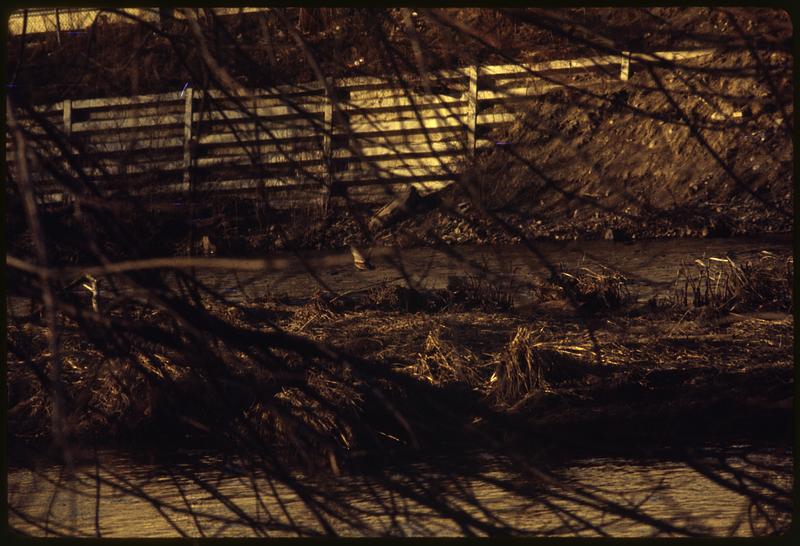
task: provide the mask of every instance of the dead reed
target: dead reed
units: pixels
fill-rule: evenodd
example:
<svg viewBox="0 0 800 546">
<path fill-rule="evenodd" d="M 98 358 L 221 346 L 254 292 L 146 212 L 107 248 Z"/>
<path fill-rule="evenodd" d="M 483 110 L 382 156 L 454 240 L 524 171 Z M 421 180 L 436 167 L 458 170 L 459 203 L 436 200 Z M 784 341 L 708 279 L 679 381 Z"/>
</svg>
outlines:
<svg viewBox="0 0 800 546">
<path fill-rule="evenodd" d="M 417 362 L 402 369 L 417 378 L 421 378 L 432 384 L 439 385 L 454 382 L 464 383 L 471 388 L 480 388 L 486 379 L 483 372 L 486 367 L 474 353 L 464 346 L 458 346 L 453 342 L 442 337 L 442 328 L 440 327 L 429 332 L 425 340 L 422 352 L 418 354 Z"/>
<path fill-rule="evenodd" d="M 585 267 L 571 272 L 566 270 L 562 263 L 558 271 L 549 279 L 549 284 L 559 287 L 568 300 L 578 305 L 581 310 L 589 312 L 596 312 L 620 309 L 631 303 L 633 299 L 628 287 L 628 280 L 620 273 L 611 271 L 605 268 L 598 272 Z"/>
<path fill-rule="evenodd" d="M 450 277 L 448 285 L 449 297 L 451 305 L 469 309 L 479 309 L 483 311 L 506 311 L 512 308 L 514 301 L 514 295 L 517 287 L 512 277 L 493 279 L 475 275 L 469 275 L 462 277 Z"/>
<path fill-rule="evenodd" d="M 435 312 L 444 308 L 447 304 L 447 294 L 439 290 L 421 290 L 401 285 L 383 284 L 371 289 L 366 296 L 364 308 L 388 311 L 396 311 L 413 313 L 422 311 Z"/>
<path fill-rule="evenodd" d="M 625 361 L 624 350 L 620 347 L 615 347 L 605 344 L 601 347 L 584 335 L 577 337 L 572 336 L 555 339 L 545 333 L 545 328 L 535 329 L 525 326 L 518 328 L 514 336 L 504 350 L 494 356 L 493 363 L 495 370 L 488 382 L 486 390 L 488 397 L 501 407 L 515 409 L 529 398 L 538 394 L 552 392 L 556 388 L 584 379 L 588 375 L 604 375 L 610 370 L 606 366 L 619 364 Z"/>
<path fill-rule="evenodd" d="M 704 307 L 714 312 L 723 313 L 736 311 L 765 310 L 791 311 L 793 307 L 792 295 L 793 277 L 793 260 L 791 256 L 783 258 L 765 251 L 758 258 L 738 263 L 729 257 L 722 258 L 714 257 L 696 260 L 690 264 L 682 264 L 673 286 L 672 301 L 673 306 L 683 309 Z"/>
</svg>

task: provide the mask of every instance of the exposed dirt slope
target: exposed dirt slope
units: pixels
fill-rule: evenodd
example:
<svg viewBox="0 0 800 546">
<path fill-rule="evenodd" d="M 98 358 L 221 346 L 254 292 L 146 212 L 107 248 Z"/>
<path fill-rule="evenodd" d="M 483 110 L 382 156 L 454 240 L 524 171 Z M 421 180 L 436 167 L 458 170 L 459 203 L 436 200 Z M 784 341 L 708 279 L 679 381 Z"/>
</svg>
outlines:
<svg viewBox="0 0 800 546">
<path fill-rule="evenodd" d="M 792 229 L 792 108 L 791 57 L 783 54 L 738 52 L 708 56 L 677 70 L 655 70 L 652 75 L 640 67 L 628 83 L 613 84 L 598 90 L 558 90 L 531 104 L 520 121 L 489 136 L 498 144 L 494 149 L 479 155 L 460 183 L 442 193 L 450 215 L 440 210 L 410 219 L 391 231 L 432 240 L 438 237 L 465 242 L 519 239 L 512 233 L 496 229 L 477 212 L 481 207 L 530 237 L 603 237 L 609 228 L 617 230 L 617 237 L 686 235 L 721 236 Z"/>
</svg>

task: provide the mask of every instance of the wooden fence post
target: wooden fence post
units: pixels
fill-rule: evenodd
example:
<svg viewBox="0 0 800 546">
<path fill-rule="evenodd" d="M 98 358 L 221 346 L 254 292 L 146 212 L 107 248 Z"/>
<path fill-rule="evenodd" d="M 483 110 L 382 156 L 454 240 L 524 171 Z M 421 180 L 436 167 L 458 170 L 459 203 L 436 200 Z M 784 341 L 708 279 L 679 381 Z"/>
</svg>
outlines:
<svg viewBox="0 0 800 546">
<path fill-rule="evenodd" d="M 71 136 L 72 128 L 72 99 L 65 99 L 62 103 L 64 131 L 67 137 Z"/>
<path fill-rule="evenodd" d="M 323 209 L 327 211 L 333 180 L 333 148 L 334 124 L 334 111 L 333 102 L 335 99 L 335 82 L 333 78 L 328 78 L 327 83 L 326 98 L 323 110 L 324 121 L 323 122 L 323 145 L 324 185 L 322 199 Z"/>
<path fill-rule="evenodd" d="M 620 75 L 620 81 L 628 81 L 629 77 L 630 63 L 630 51 L 624 51 L 620 53 L 622 53 L 622 57 Z"/>
<path fill-rule="evenodd" d="M 61 38 L 61 32 L 60 15 L 59 10 L 60 9 L 56 8 L 55 11 L 56 33 L 58 46 L 61 47 L 62 43 Z"/>
<path fill-rule="evenodd" d="M 190 191 L 191 171 L 191 166 L 193 153 L 192 136 L 193 106 L 193 87 L 187 87 L 184 92 L 185 103 L 184 124 L 184 162 L 183 191 Z"/>
<path fill-rule="evenodd" d="M 68 140 L 70 139 L 72 131 L 72 99 L 64 99 L 62 102 L 62 109 L 64 133 Z M 69 141 L 67 144 L 68 154 L 73 154 Z M 69 194 L 67 193 L 61 193 L 63 199 L 70 199 Z M 67 163 L 65 160 L 65 166 Z"/>
<path fill-rule="evenodd" d="M 467 117 L 467 153 L 469 157 L 474 157 L 476 148 L 477 110 L 478 112 L 478 80 L 480 73 L 480 65 L 475 65 L 467 68 L 466 71 L 469 78 L 467 97 L 468 104 Z"/>
</svg>

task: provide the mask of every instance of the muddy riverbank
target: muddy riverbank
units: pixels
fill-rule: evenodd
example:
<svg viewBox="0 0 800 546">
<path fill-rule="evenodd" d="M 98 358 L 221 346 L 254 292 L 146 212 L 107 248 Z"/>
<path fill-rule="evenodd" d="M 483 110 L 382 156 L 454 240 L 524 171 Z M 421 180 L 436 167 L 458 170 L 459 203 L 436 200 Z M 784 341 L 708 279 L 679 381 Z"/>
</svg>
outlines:
<svg viewBox="0 0 800 546">
<path fill-rule="evenodd" d="M 65 318 L 60 342 L 74 438 L 99 444 L 294 445 L 297 434 L 308 434 L 326 467 L 334 455 L 337 467 L 359 452 L 402 452 L 484 442 L 519 443 L 544 441 L 612 450 L 640 442 L 677 443 L 707 439 L 788 441 L 791 436 L 793 381 L 792 263 L 784 240 L 728 241 L 715 246 L 601 243 L 597 248 L 563 247 L 548 249 L 537 270 L 526 251 L 497 248 L 492 263 L 486 250 L 464 250 L 459 258 L 425 248 L 409 255 L 403 265 L 414 272 L 408 285 L 386 277 L 404 271 L 391 253 L 375 253 L 376 271 L 356 272 L 339 254 L 319 255 L 312 267 L 324 283 L 315 285 L 302 267 L 264 274 L 259 281 L 207 273 L 198 276 L 211 290 L 193 301 L 205 322 L 197 324 L 226 340 L 226 347 L 210 355 L 187 353 L 184 339 L 168 332 L 175 317 L 128 296 L 100 299 L 108 318 L 127 325 L 132 353 L 115 355 L 103 346 L 102 330 L 90 339 L 78 320 Z M 42 318 L 15 319 L 9 321 L 9 431 L 15 442 L 37 443 L 49 439 L 48 355 Z M 479 276 L 477 270 L 502 271 L 498 264 L 507 264 L 505 280 Z M 301 338 L 321 352 L 294 352 Z M 531 268 L 522 273 L 509 265 L 514 256 Z M 260 343 L 275 348 L 261 354 Z"/>
</svg>

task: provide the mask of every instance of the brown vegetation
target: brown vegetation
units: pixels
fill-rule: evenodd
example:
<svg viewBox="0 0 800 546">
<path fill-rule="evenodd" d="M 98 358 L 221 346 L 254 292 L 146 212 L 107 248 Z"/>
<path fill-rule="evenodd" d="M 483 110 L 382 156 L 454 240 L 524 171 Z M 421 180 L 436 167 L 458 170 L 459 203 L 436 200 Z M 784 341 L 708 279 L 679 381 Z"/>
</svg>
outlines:
<svg viewBox="0 0 800 546">
<path fill-rule="evenodd" d="M 672 299 L 675 305 L 684 308 L 704 308 L 709 312 L 716 314 L 738 311 L 773 310 L 792 312 L 793 308 L 792 288 L 794 275 L 793 264 L 793 257 L 780 257 L 764 251 L 758 260 L 749 260 L 739 264 L 729 257 L 723 258 L 711 257 L 704 260 L 697 260 L 692 264 L 684 264 L 678 274 Z"/>
<path fill-rule="evenodd" d="M 725 323 L 686 322 L 685 305 L 717 305 L 716 310 L 785 309 L 791 294 L 784 267 L 792 263 L 767 255 L 757 264 L 736 265 L 727 260 L 721 273 L 705 264 L 697 277 L 684 270 L 685 282 L 677 284 L 672 299 L 673 311 L 662 307 L 654 317 L 621 304 L 630 299 L 618 276 L 586 272 L 558 272 L 561 285 L 541 297 L 587 302 L 615 312 L 586 330 L 579 319 L 531 318 L 481 302 L 495 302 L 496 288 L 473 282 L 458 289 L 424 292 L 389 285 L 339 298 L 320 293 L 305 304 L 270 302 L 227 308 L 206 302 L 219 324 L 242 331 L 298 333 L 334 348 L 400 372 L 377 380 L 396 406 L 406 408 L 414 400 L 412 429 L 426 430 L 429 443 L 451 425 L 452 413 L 435 417 L 435 407 L 456 392 L 471 392 L 459 420 L 518 414 L 540 424 L 556 419 L 565 399 L 583 405 L 595 400 L 594 418 L 625 403 L 649 414 L 659 402 L 642 395 L 649 389 L 678 389 L 688 402 L 713 374 L 743 369 L 771 369 L 777 377 L 791 371 L 792 319 L 739 316 Z M 62 335 L 64 374 L 73 435 L 107 441 L 217 440 L 238 441 L 254 433 L 264 441 L 282 444 L 347 453 L 384 441 L 406 443 L 412 438 L 378 406 L 368 380 L 353 374 L 349 366 L 330 365 L 276 348 L 275 356 L 286 362 L 287 384 L 239 349 L 223 352 L 213 368 L 193 362 L 160 341 L 147 350 L 107 357 L 80 335 L 79 324 L 69 321 Z M 33 322 L 23 325 L 9 324 L 9 421 L 12 437 L 29 442 L 49 435 L 48 361 L 42 327 Z M 761 393 L 765 411 L 791 394 L 791 383 L 764 385 L 776 398 Z M 429 392 L 397 379 L 405 374 L 434 388 Z M 134 305 L 126 313 L 153 313 Z M 749 343 L 754 339 L 771 340 L 769 345 Z M 616 400 L 609 390 L 627 394 Z M 155 313 L 147 321 L 164 321 Z M 728 400 L 734 393 L 718 394 Z"/>
</svg>

